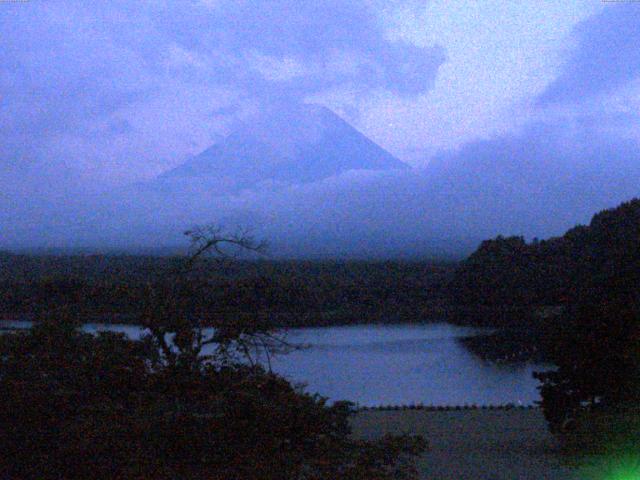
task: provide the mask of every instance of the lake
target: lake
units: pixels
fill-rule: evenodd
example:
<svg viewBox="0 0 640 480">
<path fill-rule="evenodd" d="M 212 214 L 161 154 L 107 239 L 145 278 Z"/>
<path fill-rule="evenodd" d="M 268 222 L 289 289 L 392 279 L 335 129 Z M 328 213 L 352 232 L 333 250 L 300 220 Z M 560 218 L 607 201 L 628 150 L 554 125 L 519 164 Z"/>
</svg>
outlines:
<svg viewBox="0 0 640 480">
<path fill-rule="evenodd" d="M 289 342 L 309 345 L 309 347 L 272 359 L 272 368 L 292 381 L 306 383 L 308 392 L 316 392 L 333 400 L 351 400 L 363 406 L 410 404 L 439 405 L 456 405 L 473 404 L 482 405 L 510 403 L 528 405 L 539 399 L 536 380 L 532 378 L 532 371 L 548 369 L 546 365 L 534 364 L 500 365 L 480 359 L 468 351 L 460 341 L 462 337 L 483 334 L 484 330 L 455 326 L 443 323 L 414 325 L 367 325 L 295 329 L 288 331 L 286 337 Z M 109 330 L 123 332 L 134 338 L 143 332 L 138 326 L 90 324 L 84 328 L 89 331 Z M 29 327 L 29 322 L 0 322 L 0 326 Z"/>
</svg>

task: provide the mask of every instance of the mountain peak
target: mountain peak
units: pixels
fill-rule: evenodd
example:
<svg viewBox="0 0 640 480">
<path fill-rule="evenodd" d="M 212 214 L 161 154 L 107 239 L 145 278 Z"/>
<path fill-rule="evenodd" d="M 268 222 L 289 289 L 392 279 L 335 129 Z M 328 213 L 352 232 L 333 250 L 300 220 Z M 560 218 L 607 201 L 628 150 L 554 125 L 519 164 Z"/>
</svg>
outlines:
<svg viewBox="0 0 640 480">
<path fill-rule="evenodd" d="M 212 146 L 160 177 L 163 182 L 194 180 L 205 180 L 235 188 L 249 188 L 262 182 L 306 183 L 317 181 L 352 170 L 382 170 L 405 169 L 409 167 L 369 139 L 328 108 L 319 105 L 303 104 L 292 108 L 273 110 L 242 124 L 220 143 Z"/>
</svg>

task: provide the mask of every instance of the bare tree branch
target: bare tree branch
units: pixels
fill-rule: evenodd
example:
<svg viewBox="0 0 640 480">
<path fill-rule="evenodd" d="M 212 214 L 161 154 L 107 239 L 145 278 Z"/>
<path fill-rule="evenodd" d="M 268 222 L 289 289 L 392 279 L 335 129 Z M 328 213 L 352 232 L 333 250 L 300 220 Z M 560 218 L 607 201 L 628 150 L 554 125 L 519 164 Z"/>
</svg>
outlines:
<svg viewBox="0 0 640 480">
<path fill-rule="evenodd" d="M 240 228 L 230 233 L 215 225 L 195 226 L 184 233 L 191 241 L 190 253 L 185 262 L 167 278 L 160 278 L 159 283 L 168 281 L 168 291 L 163 295 L 159 295 L 153 285 L 149 284 L 149 304 L 145 306 L 141 322 L 150 332 L 165 358 L 169 363 L 175 363 L 179 357 L 188 357 L 201 361 L 207 361 L 201 354 L 203 348 L 208 345 L 219 344 L 219 354 L 225 354 L 221 349 L 228 352 L 230 341 L 238 352 L 242 352 L 251 365 L 256 365 L 250 351 L 251 347 L 257 348 L 258 342 L 265 349 L 283 345 L 273 341 L 273 337 L 256 338 L 257 333 L 263 334 L 262 325 L 244 325 L 240 324 L 220 325 L 212 336 L 206 339 L 203 330 L 203 322 L 200 315 L 189 317 L 179 308 L 178 301 L 180 296 L 178 289 L 180 279 L 192 272 L 197 262 L 206 255 L 211 255 L 216 259 L 222 261 L 236 258 L 241 253 L 265 254 L 266 242 L 257 242 L 247 229 Z M 173 344 L 169 344 L 166 338 L 167 333 L 176 333 Z M 228 344 L 223 346 L 220 342 Z"/>
<path fill-rule="evenodd" d="M 250 252 L 261 254 L 265 254 L 267 246 L 266 242 L 262 241 L 256 241 L 248 229 L 240 228 L 235 232 L 231 233 L 225 233 L 221 227 L 213 225 L 207 225 L 203 226 L 197 226 L 192 229 L 185 232 L 185 235 L 190 238 L 192 252 L 187 261 L 186 267 L 188 271 L 195 263 L 198 259 L 207 254 L 212 252 L 216 254 L 218 259 L 222 260 L 232 258 L 237 258 L 238 254 Z M 232 247 L 235 251 L 229 251 L 224 247 Z"/>
</svg>

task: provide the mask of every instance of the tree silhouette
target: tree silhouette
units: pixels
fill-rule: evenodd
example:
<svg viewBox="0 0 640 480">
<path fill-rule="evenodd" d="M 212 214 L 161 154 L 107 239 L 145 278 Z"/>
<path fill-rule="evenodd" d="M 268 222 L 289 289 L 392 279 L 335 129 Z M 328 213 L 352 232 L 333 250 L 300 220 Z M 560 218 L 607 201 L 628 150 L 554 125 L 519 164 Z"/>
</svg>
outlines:
<svg viewBox="0 0 640 480">
<path fill-rule="evenodd" d="M 150 333 L 137 341 L 116 333 L 89 334 L 79 329 L 82 314 L 68 310 L 47 312 L 30 330 L 0 336 L 0 468 L 0 478 L 41 479 L 145 479 L 149 478 L 232 479 L 415 479 L 414 457 L 426 448 L 421 437 L 387 437 L 375 442 L 357 440 L 350 436 L 349 418 L 355 411 L 348 401 L 329 405 L 323 397 L 309 394 L 251 360 L 251 349 L 270 351 L 283 345 L 267 325 L 243 321 L 214 324 L 213 334 L 205 335 L 203 318 L 191 309 L 185 309 L 179 294 L 195 262 L 209 251 L 219 252 L 225 242 L 248 250 L 257 245 L 245 237 L 225 236 L 218 230 L 201 230 L 194 238 L 194 252 L 176 272 L 147 286 L 149 294 L 141 320 Z M 158 284 L 168 282 L 172 289 L 158 288 Z M 212 353 L 203 355 L 204 346 L 212 348 Z"/>
</svg>

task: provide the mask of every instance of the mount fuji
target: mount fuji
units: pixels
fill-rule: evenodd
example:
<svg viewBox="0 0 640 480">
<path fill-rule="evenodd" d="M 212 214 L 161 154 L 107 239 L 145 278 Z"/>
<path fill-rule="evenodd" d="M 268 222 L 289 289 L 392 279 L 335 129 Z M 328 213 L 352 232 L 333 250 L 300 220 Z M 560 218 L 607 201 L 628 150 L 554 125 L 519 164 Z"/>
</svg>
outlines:
<svg viewBox="0 0 640 480">
<path fill-rule="evenodd" d="M 187 186 L 192 182 L 214 186 L 219 190 L 230 192 L 254 187 L 264 184 L 298 184 L 315 182 L 353 170 L 405 170 L 409 167 L 372 141 L 330 110 L 321 106 L 304 104 L 293 108 L 283 109 L 264 115 L 259 119 L 243 124 L 224 139 L 175 168 L 162 174 L 151 182 L 165 188 Z"/>
</svg>

